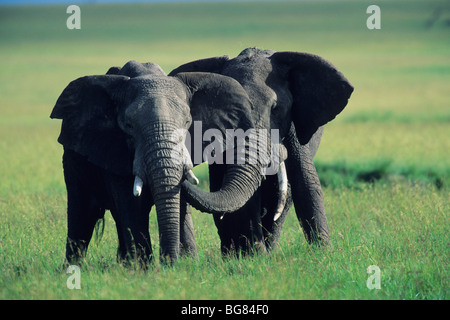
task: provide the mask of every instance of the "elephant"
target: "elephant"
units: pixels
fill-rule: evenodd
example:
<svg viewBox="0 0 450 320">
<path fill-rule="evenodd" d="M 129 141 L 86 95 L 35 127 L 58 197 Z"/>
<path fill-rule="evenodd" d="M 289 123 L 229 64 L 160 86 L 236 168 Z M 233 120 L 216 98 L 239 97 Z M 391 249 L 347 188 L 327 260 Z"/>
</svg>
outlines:
<svg viewBox="0 0 450 320">
<path fill-rule="evenodd" d="M 183 186 L 183 190 L 189 202 L 201 211 L 212 213 L 221 239 L 221 249 L 224 254 L 240 251 L 247 252 L 253 249 L 265 252 L 276 246 L 279 239 L 282 225 L 293 202 L 296 214 L 308 242 L 326 246 L 330 241 L 329 228 L 325 211 L 322 190 L 313 159 L 321 140 L 324 125 L 335 118 L 345 107 L 354 89 L 350 82 L 331 63 L 316 55 L 298 52 L 279 52 L 248 47 L 232 60 L 227 56 L 212 57 L 186 63 L 171 71 L 168 75 L 173 76 L 181 72 L 212 72 L 228 76 L 237 80 L 247 93 L 254 108 L 252 114 L 256 127 L 277 131 L 279 139 L 278 143 L 285 148 L 287 155 L 285 166 L 288 184 L 272 175 L 267 175 L 259 189 L 243 208 L 233 213 L 225 215 L 217 208 L 204 204 L 205 193 L 194 186 Z M 209 166 L 211 192 L 219 189 L 225 171 L 223 166 L 213 165 Z M 277 204 L 282 197 L 286 198 L 286 204 L 280 208 Z"/>
<path fill-rule="evenodd" d="M 252 106 L 247 94 L 237 81 L 229 77 L 213 73 L 193 72 L 167 76 L 157 64 L 130 61 L 121 68 L 117 67 L 110 68 L 106 74 L 81 77 L 69 83 L 57 100 L 50 117 L 62 120 L 61 130 L 58 140 L 63 146 L 63 165 L 67 194 L 67 227 L 66 258 L 69 263 L 76 263 L 85 256 L 96 222 L 104 216 L 106 210 L 110 210 L 115 221 L 119 240 L 117 255 L 120 261 L 135 259 L 145 265 L 154 260 L 148 227 L 150 209 L 155 205 L 158 225 L 160 245 L 160 260 L 164 263 L 173 264 L 182 253 L 196 253 L 192 221 L 186 201 L 180 195 L 181 184 L 198 182 L 192 171 L 193 164 L 185 143 L 186 135 L 193 130 L 192 122 L 201 121 L 203 132 L 212 127 L 224 134 L 227 129 L 240 128 L 247 130 L 254 127 L 251 115 Z M 242 200 L 230 201 L 232 211 L 249 199 L 258 188 L 262 180 L 260 163 L 229 164 L 221 188 L 211 195 L 221 203 L 232 194 L 235 199 L 238 193 L 242 193 Z M 241 176 L 248 178 L 239 185 L 234 182 Z"/>
</svg>

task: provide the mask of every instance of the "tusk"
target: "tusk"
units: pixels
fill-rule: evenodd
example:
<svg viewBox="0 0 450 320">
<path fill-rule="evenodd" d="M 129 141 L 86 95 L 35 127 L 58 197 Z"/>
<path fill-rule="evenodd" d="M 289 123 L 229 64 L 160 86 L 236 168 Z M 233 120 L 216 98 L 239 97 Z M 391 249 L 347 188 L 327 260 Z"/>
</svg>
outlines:
<svg viewBox="0 0 450 320">
<path fill-rule="evenodd" d="M 190 183 L 194 185 L 198 185 L 199 181 L 197 177 L 195 175 L 192 170 L 193 166 L 193 164 L 190 157 L 189 152 L 184 144 L 183 145 L 183 162 L 185 174 L 185 179 L 187 179 Z"/>
<path fill-rule="evenodd" d="M 277 208 L 274 217 L 274 221 L 277 221 L 281 215 L 284 209 L 286 203 L 287 197 L 288 185 L 286 169 L 284 161 L 279 164 L 281 165 L 280 166 L 277 175 L 278 179 L 279 191 L 279 196 Z"/>
<path fill-rule="evenodd" d="M 133 188 L 133 192 L 134 196 L 139 197 L 141 194 L 142 190 L 143 182 L 141 178 L 137 176 L 135 176 L 135 179 Z"/>
<path fill-rule="evenodd" d="M 186 178 L 191 184 L 196 185 L 200 182 L 199 181 L 197 177 L 195 175 L 192 170 L 188 170 L 185 176 Z"/>
</svg>

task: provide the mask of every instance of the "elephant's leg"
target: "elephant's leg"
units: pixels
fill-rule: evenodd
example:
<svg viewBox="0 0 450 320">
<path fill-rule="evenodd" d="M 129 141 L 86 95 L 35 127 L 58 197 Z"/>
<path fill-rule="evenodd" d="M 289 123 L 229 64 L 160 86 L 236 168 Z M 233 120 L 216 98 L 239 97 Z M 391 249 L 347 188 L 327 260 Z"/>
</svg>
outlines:
<svg viewBox="0 0 450 320">
<path fill-rule="evenodd" d="M 214 214 L 214 219 L 221 242 L 221 251 L 224 256 L 246 254 L 256 252 L 266 252 L 260 212 L 260 194 L 258 190 L 242 208 L 235 212 L 228 213 L 223 216 L 219 214 Z M 210 191 L 214 191 L 219 190 L 222 185 L 222 181 L 225 174 L 226 167 L 222 165 L 213 164 L 209 166 Z"/>
<path fill-rule="evenodd" d="M 244 209 L 240 209 L 239 211 L 226 214 L 225 216 L 218 215 L 214 214 L 214 221 L 217 227 L 221 242 L 221 251 L 224 257 L 233 256 L 238 256 L 242 253 L 244 254 L 249 253 L 252 247 L 253 233 L 253 226 L 251 220 L 246 211 L 240 211 Z"/>
<path fill-rule="evenodd" d="M 213 214 L 214 220 L 221 242 L 221 251 L 224 256 L 230 255 L 230 252 L 234 251 L 230 232 L 224 222 L 221 215 L 217 214 Z M 225 172 L 226 168 L 225 165 L 211 164 L 209 167 L 209 171 L 210 191 L 212 192 L 220 190 Z"/>
<path fill-rule="evenodd" d="M 121 261 L 135 260 L 144 265 L 151 261 L 153 257 L 152 251 L 151 240 L 149 232 L 149 214 L 152 203 L 147 189 L 143 190 L 141 197 L 135 197 L 132 193 L 132 189 L 134 178 L 131 177 L 125 178 L 115 176 L 105 177 L 110 190 L 109 194 L 112 195 L 112 207 L 111 212 L 116 224 L 119 239 L 118 260 Z"/>
<path fill-rule="evenodd" d="M 243 235 L 247 237 L 246 247 L 240 245 L 240 248 L 243 252 L 248 254 L 257 253 L 265 253 L 267 252 L 265 244 L 263 226 L 261 212 L 261 189 L 258 189 L 251 199 L 247 203 L 241 210 L 244 210 L 245 213 L 241 213 L 243 219 L 249 219 L 249 230 L 243 229 L 240 233 L 240 238 Z M 244 227 L 246 224 L 246 220 L 242 224 Z"/>
<path fill-rule="evenodd" d="M 278 202 L 278 193 L 274 192 L 274 190 L 278 190 L 278 179 L 274 176 L 268 176 L 265 182 L 262 186 L 262 206 L 263 204 L 262 220 L 265 244 L 266 248 L 270 251 L 277 247 L 280 238 L 282 227 L 291 207 L 293 203 L 290 184 L 288 182 L 288 194 L 285 206 L 281 215 L 275 222 L 274 219 L 275 212 Z"/>
<path fill-rule="evenodd" d="M 288 150 L 289 156 L 286 162 L 288 177 L 291 183 L 292 193 L 295 209 L 298 219 L 303 229 L 307 241 L 311 243 L 324 244 L 328 244 L 330 240 L 329 228 L 325 211 L 323 195 L 318 175 L 312 159 L 315 152 L 317 150 L 318 142 L 310 148 L 310 145 L 300 145 L 296 135 L 294 126 L 292 124 L 288 137 L 284 140 Z M 323 132 L 318 130 L 317 134 L 321 135 Z M 312 140 L 316 139 L 313 136 Z"/>
<path fill-rule="evenodd" d="M 148 230 L 148 213 L 145 215 L 140 215 L 138 210 L 131 208 L 126 209 L 112 209 L 111 212 L 116 222 L 116 226 L 119 240 L 117 255 L 118 260 L 122 262 L 126 262 L 131 260 L 135 260 L 145 266 L 147 263 L 152 261 L 153 256 L 150 236 Z M 141 216 L 141 218 L 137 217 L 126 217 L 133 211 L 132 215 Z"/>
<path fill-rule="evenodd" d="M 104 216 L 105 210 L 99 206 L 92 193 L 90 187 L 89 172 L 91 169 L 85 158 L 69 150 L 65 150 L 63 157 L 64 175 L 67 191 L 67 225 L 68 231 L 66 247 L 66 258 L 68 263 L 75 264 L 81 259 L 85 257 L 88 246 L 91 239 L 96 222 Z"/>
<path fill-rule="evenodd" d="M 183 256 L 190 256 L 197 257 L 198 253 L 196 245 L 194 233 L 194 229 L 190 207 L 190 206 L 182 196 L 180 202 L 180 254 Z"/>
<path fill-rule="evenodd" d="M 111 211 L 116 222 L 116 226 L 119 240 L 119 244 L 117 254 L 118 261 L 126 263 L 131 260 L 134 260 L 143 265 L 146 265 L 147 263 L 152 261 L 152 250 L 150 236 L 147 230 L 138 227 L 132 222 L 122 218 L 123 214 L 116 211 L 115 209 Z M 142 221 L 142 224 L 148 226 L 148 220 L 146 221 Z"/>
<path fill-rule="evenodd" d="M 144 205 L 141 203 L 138 209 L 139 214 L 137 218 L 136 232 L 133 234 L 139 260 L 145 263 L 151 262 L 153 258 L 153 254 L 150 234 L 149 233 L 149 215 L 151 208 L 151 204 L 150 206 Z"/>
<path fill-rule="evenodd" d="M 130 257 L 135 255 L 134 251 L 133 241 L 132 243 L 133 238 L 131 234 L 130 229 L 125 226 L 126 224 L 122 222 L 120 217 L 121 213 L 116 209 L 112 209 L 111 212 L 116 224 L 116 228 L 118 236 L 118 240 L 117 259 L 120 262 L 125 262 L 130 259 Z"/>
<path fill-rule="evenodd" d="M 68 188 L 68 210 L 67 209 L 68 219 L 68 232 L 66 246 L 66 259 L 71 264 L 76 264 L 81 259 L 85 257 L 97 220 L 104 216 L 105 210 L 99 207 L 94 206 L 90 200 L 90 196 L 77 191 L 69 191 L 72 188 Z"/>
<path fill-rule="evenodd" d="M 234 213 L 229 213 L 223 216 L 220 214 L 213 214 L 215 224 L 220 238 L 221 244 L 220 248 L 223 256 L 227 257 L 238 253 L 237 250 L 239 246 L 239 229 L 243 227 L 241 222 L 235 217 L 231 217 L 238 212 L 232 212 Z M 211 164 L 213 165 L 209 165 L 209 169 L 210 191 L 213 192 L 218 190 L 221 188 L 226 169 L 226 165 Z M 244 226 L 249 230 L 251 226 Z"/>
</svg>

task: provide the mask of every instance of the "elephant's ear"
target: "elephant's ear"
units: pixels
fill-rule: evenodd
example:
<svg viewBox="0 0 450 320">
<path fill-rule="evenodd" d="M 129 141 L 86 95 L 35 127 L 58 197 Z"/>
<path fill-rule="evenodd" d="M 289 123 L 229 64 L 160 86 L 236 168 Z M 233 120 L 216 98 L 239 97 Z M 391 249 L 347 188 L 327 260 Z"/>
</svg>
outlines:
<svg viewBox="0 0 450 320">
<path fill-rule="evenodd" d="M 174 76 L 179 73 L 188 72 L 202 72 L 221 73 L 222 70 L 226 62 L 229 61 L 229 56 L 225 56 L 202 59 L 187 63 L 180 66 L 170 72 L 168 76 Z"/>
<path fill-rule="evenodd" d="M 301 144 L 306 144 L 319 127 L 334 119 L 345 107 L 353 91 L 353 87 L 345 77 L 332 64 L 320 57 L 312 54 L 293 52 L 279 52 L 273 54 L 271 57 L 272 64 L 277 67 L 284 67 L 288 72 L 288 80 L 293 98 L 292 117 L 296 130 L 298 138 Z"/>
<path fill-rule="evenodd" d="M 214 73 L 193 72 L 189 73 L 181 73 L 176 76 L 179 79 L 187 86 L 191 95 L 189 101 L 193 125 L 191 125 L 190 131 L 193 143 L 200 140 L 196 127 L 201 123 L 202 135 L 205 139 L 202 150 L 211 143 L 210 136 L 203 136 L 208 129 L 216 129 L 216 133 L 220 133 L 222 140 L 222 150 L 227 150 L 226 141 L 227 129 L 241 129 L 245 132 L 249 129 L 254 128 L 254 124 L 251 117 L 252 107 L 251 103 L 247 94 L 240 84 L 232 78 Z M 214 131 L 209 132 L 215 137 Z"/>
<path fill-rule="evenodd" d="M 132 170 L 132 154 L 128 148 L 125 134 L 120 129 L 117 122 L 117 109 L 113 97 L 130 77 L 114 75 L 100 75 L 98 76 L 86 76 L 73 81 L 64 89 L 57 101 L 50 116 L 51 118 L 62 119 L 61 131 L 58 141 L 66 148 L 77 152 L 82 155 L 87 157 L 89 161 L 107 170 L 120 175 L 130 174 Z"/>
</svg>

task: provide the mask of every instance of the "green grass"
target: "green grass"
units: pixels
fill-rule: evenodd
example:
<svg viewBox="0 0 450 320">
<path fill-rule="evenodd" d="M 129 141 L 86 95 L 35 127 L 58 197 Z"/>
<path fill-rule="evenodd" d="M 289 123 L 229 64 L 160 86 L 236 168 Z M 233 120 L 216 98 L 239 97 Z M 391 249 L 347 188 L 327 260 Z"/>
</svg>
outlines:
<svg viewBox="0 0 450 320">
<path fill-rule="evenodd" d="M 449 10 L 446 1 L 379 1 L 382 13 L 382 30 L 370 31 L 365 27 L 367 1 L 307 1 L 279 3 L 81 5 L 82 29 L 70 31 L 65 28 L 66 6 L 22 7 L 0 7 L 0 299 L 449 299 L 449 239 L 450 115 L 448 85 L 450 79 Z M 117 237 L 113 220 L 108 213 L 102 240 L 93 242 L 81 272 L 81 290 L 68 290 L 63 266 L 66 231 L 66 196 L 61 163 L 62 148 L 56 141 L 61 123 L 48 117 L 59 94 L 70 81 L 83 75 L 104 73 L 111 65 L 122 65 L 130 59 L 157 62 L 167 72 L 184 62 L 210 56 L 235 55 L 250 45 L 269 49 L 313 52 L 331 60 L 353 83 L 355 90 L 348 107 L 327 128 L 315 160 L 323 186 L 333 245 L 329 249 L 307 246 L 292 208 L 283 230 L 280 247 L 270 255 L 225 260 L 220 256 L 217 232 L 210 215 L 193 212 L 199 259 L 183 259 L 172 268 L 157 263 L 147 273 L 116 264 Z M 366 286 L 368 265 L 378 265 L 381 271 L 381 290 L 369 290 Z M 159 248 L 155 211 L 151 215 L 150 231 L 155 253 Z M 445 9 L 430 29 L 426 27 L 437 7 Z M 195 169 L 203 184 L 208 178 L 204 166 Z"/>
<path fill-rule="evenodd" d="M 444 299 L 448 296 L 447 232 L 449 208 L 445 194 L 432 187 L 416 185 L 395 184 L 387 186 L 379 185 L 363 187 L 359 190 L 348 188 L 326 190 L 326 203 L 334 244 L 329 248 L 316 248 L 308 246 L 304 240 L 293 212 L 288 217 L 281 240 L 281 246 L 270 256 L 259 256 L 241 259 L 223 260 L 218 249 L 218 240 L 210 217 L 199 214 L 194 216 L 200 259 L 184 259 L 172 268 L 158 264 L 146 273 L 122 267 L 115 262 L 116 234 L 112 218 L 108 214 L 102 241 L 92 243 L 85 266 L 81 269 L 81 290 L 68 290 L 66 286 L 67 277 L 63 265 L 63 253 L 65 230 L 63 195 L 41 195 L 29 197 L 12 196 L 6 206 L 15 212 L 2 219 L 2 272 L 0 293 L 3 298 L 94 299 L 130 298 L 135 299 L 363 299 Z M 381 272 L 381 290 L 368 290 L 366 286 L 367 275 L 366 270 L 369 265 L 379 265 Z M 156 251 L 158 246 L 155 236 L 157 232 L 155 215 L 153 213 L 150 226 Z"/>
</svg>

